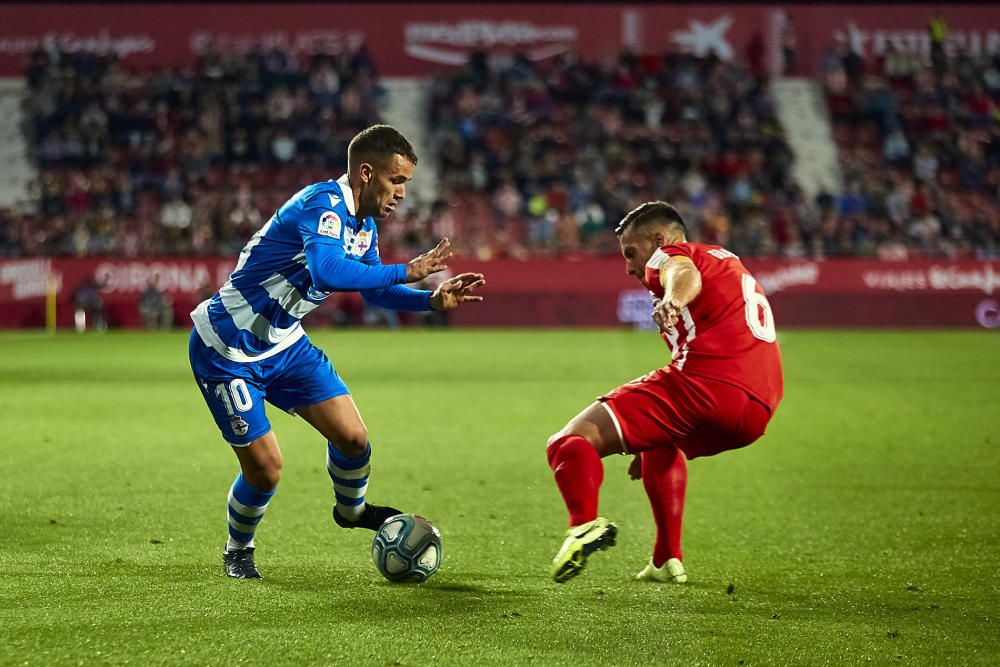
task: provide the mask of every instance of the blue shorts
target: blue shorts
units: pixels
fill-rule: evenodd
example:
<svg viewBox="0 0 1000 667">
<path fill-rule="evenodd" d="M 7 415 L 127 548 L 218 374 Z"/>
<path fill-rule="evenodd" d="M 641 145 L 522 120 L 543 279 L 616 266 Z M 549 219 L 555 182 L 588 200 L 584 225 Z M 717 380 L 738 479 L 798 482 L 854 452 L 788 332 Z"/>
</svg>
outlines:
<svg viewBox="0 0 1000 667">
<path fill-rule="evenodd" d="M 237 362 L 227 359 L 203 342 L 196 330 L 192 329 L 189 341 L 189 354 L 192 371 L 208 406 L 225 440 L 235 446 L 244 446 L 269 432 L 271 427 L 264 408 L 264 400 L 285 411 L 315 404 L 337 396 L 349 394 L 349 390 L 337 373 L 324 352 L 315 346 L 304 336 L 289 348 L 269 358 L 255 362 Z"/>
</svg>

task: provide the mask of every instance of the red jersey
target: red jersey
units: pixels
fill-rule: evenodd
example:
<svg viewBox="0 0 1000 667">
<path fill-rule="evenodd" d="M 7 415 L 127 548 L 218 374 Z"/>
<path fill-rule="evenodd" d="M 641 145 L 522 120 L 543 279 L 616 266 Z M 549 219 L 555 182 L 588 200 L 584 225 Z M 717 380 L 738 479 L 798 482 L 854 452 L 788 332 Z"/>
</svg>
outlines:
<svg viewBox="0 0 1000 667">
<path fill-rule="evenodd" d="M 774 411 L 783 395 L 783 377 L 780 351 L 777 345 L 773 314 L 763 291 L 735 254 L 718 246 L 695 243 L 680 243 L 663 246 L 654 253 L 646 266 L 644 283 L 656 300 L 664 297 L 664 291 L 660 281 L 660 268 L 674 256 L 690 259 L 701 274 L 702 289 L 692 302 L 684 308 L 671 334 L 660 333 L 672 351 L 672 367 L 689 375 L 709 378 L 739 387 Z"/>
</svg>

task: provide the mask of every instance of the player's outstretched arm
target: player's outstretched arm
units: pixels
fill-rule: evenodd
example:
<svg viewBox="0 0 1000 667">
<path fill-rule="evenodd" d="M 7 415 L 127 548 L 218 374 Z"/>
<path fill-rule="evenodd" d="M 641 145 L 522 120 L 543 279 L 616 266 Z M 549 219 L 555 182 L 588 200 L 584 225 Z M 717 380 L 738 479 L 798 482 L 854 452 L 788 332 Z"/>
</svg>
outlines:
<svg viewBox="0 0 1000 667">
<path fill-rule="evenodd" d="M 690 260 L 685 257 L 675 257 L 662 265 L 660 272 L 660 278 L 664 291 L 664 297 L 655 306 L 652 314 L 652 318 L 663 332 L 672 333 L 674 327 L 684 308 L 697 297 L 702 287 L 702 281 L 700 272 Z"/>
<path fill-rule="evenodd" d="M 410 283 L 419 281 L 434 273 L 447 269 L 446 260 L 453 255 L 449 238 L 443 238 L 434 249 L 416 257 L 406 264 L 406 282 Z"/>
<path fill-rule="evenodd" d="M 462 273 L 444 282 L 431 294 L 430 305 L 434 310 L 443 311 L 454 309 L 464 302 L 483 301 L 482 296 L 472 294 L 472 292 L 485 284 L 484 274 L 472 273 Z"/>
</svg>

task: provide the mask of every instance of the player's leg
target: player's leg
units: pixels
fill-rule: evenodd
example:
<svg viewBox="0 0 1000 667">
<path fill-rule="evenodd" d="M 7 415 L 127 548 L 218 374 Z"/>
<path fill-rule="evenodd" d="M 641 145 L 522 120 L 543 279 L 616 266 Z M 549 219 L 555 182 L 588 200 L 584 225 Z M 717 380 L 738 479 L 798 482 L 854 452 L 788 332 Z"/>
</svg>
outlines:
<svg viewBox="0 0 1000 667">
<path fill-rule="evenodd" d="M 350 395 L 341 395 L 312 405 L 296 408 L 296 413 L 300 415 L 327 439 L 327 469 L 333 483 L 335 498 L 333 517 L 339 526 L 349 528 L 361 527 L 375 530 L 388 518 L 402 512 L 392 507 L 374 505 L 366 502 L 366 498 L 370 471 L 371 447 L 366 426 L 355 403 Z"/>
<path fill-rule="evenodd" d="M 254 535 L 275 492 L 280 476 L 282 458 L 277 439 L 272 430 L 263 436 L 255 439 L 248 446 L 232 446 L 242 469 L 231 486 L 227 501 L 229 534 L 223 560 L 228 575 L 235 578 L 260 578 L 254 560 Z"/>
<path fill-rule="evenodd" d="M 642 452 L 642 479 L 653 513 L 656 530 L 652 557 L 636 575 L 637 580 L 656 582 L 685 583 L 688 579 L 681 549 L 681 536 L 687 480 L 687 459 L 713 455 L 737 446 L 728 429 L 718 427 L 717 420 L 724 419 L 731 412 L 724 406 L 713 400 L 713 414 L 676 444 L 650 448 Z M 726 384 L 724 392 L 730 388 Z"/>
<path fill-rule="evenodd" d="M 623 453 L 623 447 L 619 433 L 611 416 L 601 403 L 594 403 L 572 419 L 558 432 L 549 438 L 546 451 L 548 461 L 569 513 L 569 526 L 576 526 L 595 519 L 597 515 L 599 489 L 603 479 L 603 466 L 600 459 L 606 456 Z"/>
<path fill-rule="evenodd" d="M 203 343 L 193 330 L 189 343 L 190 362 L 195 379 L 223 437 L 233 448 L 240 462 L 241 470 L 229 491 L 227 502 L 229 536 L 223 558 L 227 574 L 236 578 L 259 578 L 253 561 L 254 545 L 253 537 L 276 487 L 280 475 L 281 459 L 280 451 L 264 410 L 264 393 L 258 382 L 253 365 L 229 361 Z"/>
<path fill-rule="evenodd" d="M 636 576 L 643 580 L 682 582 L 684 571 L 680 558 L 681 530 L 687 481 L 687 470 L 683 445 L 711 414 L 715 404 L 709 391 L 702 384 L 669 367 L 654 371 L 603 396 L 604 404 L 622 430 L 623 441 L 629 452 L 640 455 L 642 480 L 653 511 L 657 538 L 649 564 Z M 640 476 L 630 469 L 633 478 Z"/>
<path fill-rule="evenodd" d="M 575 417 L 562 429 L 549 439 L 546 454 L 568 511 L 570 527 L 559 550 L 553 560 L 551 575 L 560 584 L 582 572 L 589 554 L 614 545 L 618 528 L 606 519 L 597 515 L 599 492 L 604 473 L 601 458 L 624 451 L 620 432 L 610 412 L 600 403 L 594 403 Z"/>
<path fill-rule="evenodd" d="M 683 564 L 680 543 L 687 475 L 685 460 L 714 455 L 748 445 L 762 435 L 770 413 L 766 407 L 752 399 L 742 390 L 726 383 L 702 379 L 696 383 L 680 382 L 664 385 L 671 406 L 680 406 L 684 413 L 701 416 L 684 437 L 676 441 L 676 445 L 651 447 L 642 451 L 642 478 L 653 512 L 657 530 L 652 559 L 636 576 L 639 580 L 680 583 L 687 581 L 687 573 Z M 648 404 L 643 410 L 644 414 L 656 414 L 657 408 Z"/>
<path fill-rule="evenodd" d="M 336 372 L 325 353 L 304 337 L 289 349 L 268 389 L 268 401 L 279 407 L 302 417 L 325 438 L 327 469 L 333 483 L 335 500 L 332 516 L 339 526 L 349 528 L 362 527 L 376 530 L 386 518 L 402 513 L 395 508 L 374 505 L 366 501 L 370 471 L 371 447 L 366 426 L 345 384 Z"/>
<path fill-rule="evenodd" d="M 641 580 L 666 581 L 683 584 L 687 579 L 686 572 L 682 563 L 681 534 L 687 479 L 686 459 L 682 451 L 674 446 L 663 446 L 640 453 L 642 481 L 650 503 L 656 527 L 656 533 L 652 559 L 635 577 Z"/>
</svg>

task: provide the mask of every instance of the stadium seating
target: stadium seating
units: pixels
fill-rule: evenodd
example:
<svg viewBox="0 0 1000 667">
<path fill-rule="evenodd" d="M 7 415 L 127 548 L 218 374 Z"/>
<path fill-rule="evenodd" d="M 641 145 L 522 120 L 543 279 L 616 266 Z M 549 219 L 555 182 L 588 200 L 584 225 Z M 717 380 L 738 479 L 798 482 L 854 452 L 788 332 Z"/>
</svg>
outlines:
<svg viewBox="0 0 1000 667">
<path fill-rule="evenodd" d="M 738 64 L 671 53 L 662 58 L 624 55 L 608 66 L 580 62 L 571 54 L 535 63 L 523 57 L 490 60 L 480 52 L 459 72 L 439 76 L 432 82 L 431 117 L 442 165 L 442 182 L 471 198 L 487 203 L 504 246 L 492 234 L 493 245 L 478 249 L 480 254 L 563 254 L 583 251 L 609 253 L 618 251 L 609 230 L 633 206 L 656 197 L 677 203 L 699 238 L 755 251 L 773 245 L 771 238 L 759 238 L 758 226 L 774 191 L 795 191 L 788 175 L 792 156 L 783 138 L 766 85 Z"/>
<path fill-rule="evenodd" d="M 813 200 L 805 197 L 788 172 L 789 158 L 765 83 L 737 64 L 673 54 L 660 58 L 638 58 L 626 53 L 607 68 L 579 62 L 569 56 L 535 64 L 523 58 L 491 60 L 481 54 L 462 70 L 436 79 L 432 113 L 444 170 L 443 181 L 467 195 L 489 203 L 495 229 L 517 228 L 521 233 L 502 236 L 515 246 L 507 254 L 524 251 L 516 244 L 527 236 L 530 253 L 559 254 L 581 247 L 598 252 L 615 252 L 605 230 L 632 206 L 654 197 L 676 202 L 699 240 L 724 244 L 741 255 L 801 257 L 996 257 L 1000 246 L 1000 209 L 996 206 L 1000 174 L 1000 113 L 996 104 L 1000 76 L 995 63 L 956 58 L 940 74 L 912 55 L 889 51 L 887 73 L 872 74 L 872 66 L 848 51 L 828 55 L 822 77 L 847 180 L 843 192 L 822 192 Z M 566 216 L 578 224 L 562 235 L 555 231 Z"/>
<path fill-rule="evenodd" d="M 855 190 L 852 195 L 841 194 L 838 203 L 841 210 L 832 235 L 849 238 L 845 251 L 895 259 L 920 256 L 996 258 L 1000 252 L 1000 210 L 997 205 L 1000 182 L 1000 63 L 988 57 L 974 58 L 962 55 L 946 61 L 942 70 L 936 73 L 931 62 L 889 46 L 883 58 L 863 63 L 865 70 L 849 77 L 852 56 L 845 50 L 828 56 L 823 80 L 844 171 L 850 178 L 845 190 Z"/>
<path fill-rule="evenodd" d="M 844 190 L 807 197 L 791 176 L 792 153 L 784 140 L 764 74 L 753 75 L 741 64 L 671 53 L 656 57 L 625 54 L 606 64 L 580 62 L 572 53 L 541 61 L 473 53 L 468 64 L 430 78 L 430 136 L 442 174 L 437 200 L 404 205 L 380 235 L 384 257 L 421 252 L 442 234 L 457 238 L 459 254 L 482 259 L 616 253 L 610 229 L 632 206 L 655 197 L 674 202 L 689 223 L 694 239 L 723 244 L 741 255 L 763 257 L 997 257 L 1000 246 L 1000 122 L 998 62 L 957 57 L 938 68 L 892 49 L 877 62 L 865 62 L 845 50 L 825 56 L 821 74 L 845 177 Z M 205 50 L 190 67 L 131 72 L 110 56 L 35 53 L 28 61 L 27 134 L 40 175 L 27 201 L 13 210 L 0 210 L 0 255 L 233 254 L 276 207 L 303 184 L 341 174 L 349 137 L 378 117 L 382 90 L 370 55 L 364 50 L 302 59 L 281 50 L 240 55 Z"/>
<path fill-rule="evenodd" d="M 380 90 L 371 61 L 364 48 L 334 56 L 318 55 L 305 60 L 281 50 L 241 55 L 203 51 L 191 67 L 129 72 L 114 57 L 82 53 L 35 52 L 28 61 L 27 129 L 40 180 L 23 210 L 0 213 L 0 254 L 233 254 L 273 211 L 303 184 L 341 174 L 349 139 L 378 115 Z"/>
</svg>

